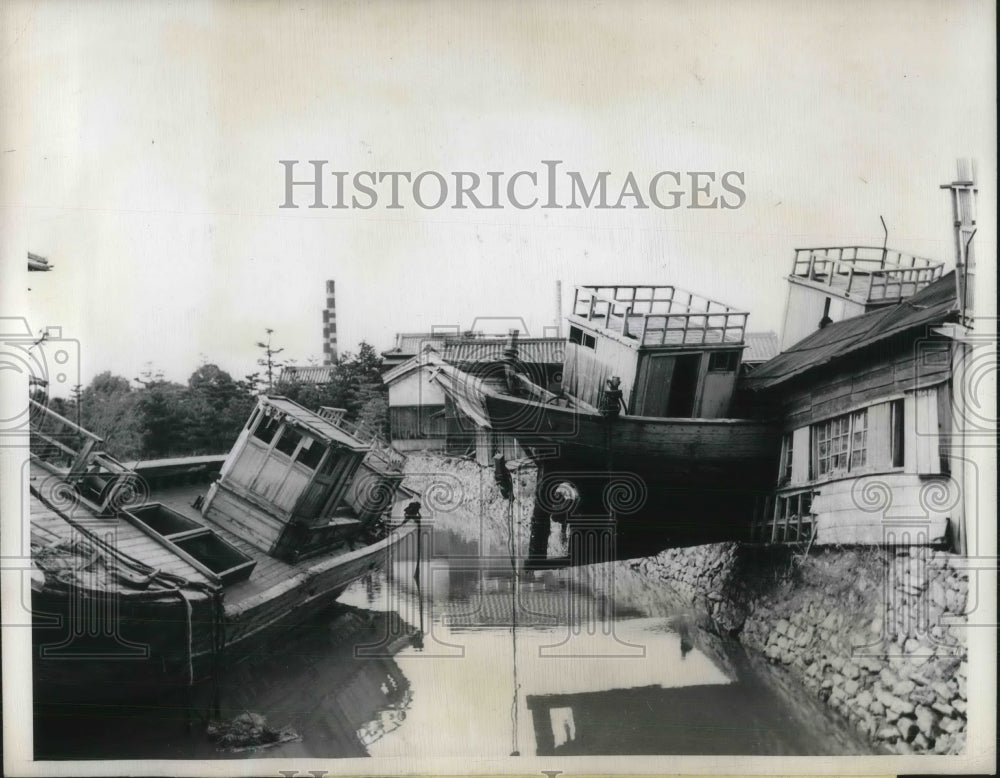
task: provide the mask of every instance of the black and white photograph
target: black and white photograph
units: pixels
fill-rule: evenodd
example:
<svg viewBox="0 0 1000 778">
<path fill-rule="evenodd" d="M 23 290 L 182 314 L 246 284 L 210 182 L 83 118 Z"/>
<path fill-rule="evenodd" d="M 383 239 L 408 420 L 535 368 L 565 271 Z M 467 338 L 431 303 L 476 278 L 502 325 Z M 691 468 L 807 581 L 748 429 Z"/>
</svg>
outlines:
<svg viewBox="0 0 1000 778">
<path fill-rule="evenodd" d="M 994 773 L 996 761 L 996 6 L 981 0 L 720 1 L 191 0 L 11 0 L 0 6 L 0 499 L 4 775 L 434 775 Z"/>
</svg>

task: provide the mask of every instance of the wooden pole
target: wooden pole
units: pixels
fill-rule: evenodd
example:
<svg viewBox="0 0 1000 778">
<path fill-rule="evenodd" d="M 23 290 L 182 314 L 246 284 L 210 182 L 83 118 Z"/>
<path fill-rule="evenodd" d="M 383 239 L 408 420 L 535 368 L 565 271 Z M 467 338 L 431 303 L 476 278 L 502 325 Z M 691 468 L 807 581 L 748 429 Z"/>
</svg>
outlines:
<svg viewBox="0 0 1000 778">
<path fill-rule="evenodd" d="M 529 547 L 528 546 L 527 567 L 547 560 L 548 541 L 551 527 L 551 514 L 544 495 L 545 486 L 548 469 L 542 462 L 538 462 L 534 500 L 530 522 Z"/>
</svg>

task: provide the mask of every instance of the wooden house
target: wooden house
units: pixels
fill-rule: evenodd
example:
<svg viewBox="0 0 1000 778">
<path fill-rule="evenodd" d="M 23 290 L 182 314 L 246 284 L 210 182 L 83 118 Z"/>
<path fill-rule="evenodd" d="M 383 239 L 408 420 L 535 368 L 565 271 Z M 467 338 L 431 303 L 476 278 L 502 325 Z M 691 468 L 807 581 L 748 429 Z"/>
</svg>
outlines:
<svg viewBox="0 0 1000 778">
<path fill-rule="evenodd" d="M 727 417 L 741 362 L 748 313 L 672 286 L 585 286 L 576 288 L 572 310 L 568 318 L 569 332 L 562 385 L 567 393 L 591 406 L 599 406 L 609 378 L 618 376 L 626 413 L 632 416 L 711 419 Z"/>
<path fill-rule="evenodd" d="M 428 450 L 439 450 L 444 447 L 446 431 L 445 414 L 445 395 L 440 386 L 431 380 L 424 354 L 417 354 L 383 374 L 382 378 L 388 389 L 390 436 L 392 446 L 401 451 Z"/>
<path fill-rule="evenodd" d="M 217 482 L 212 485 L 202 505 L 202 515 L 259 549 L 280 559 L 292 560 L 324 551 L 358 529 L 359 519 L 339 509 L 371 446 L 341 427 L 335 418 L 325 418 L 281 396 L 262 396 L 223 465 Z"/>
<path fill-rule="evenodd" d="M 955 361 L 963 352 L 949 327 L 959 320 L 954 271 L 942 276 L 940 265 L 928 265 L 916 258 L 903 258 L 901 264 L 915 270 L 869 273 L 860 285 L 843 264 L 829 265 L 829 248 L 809 260 L 843 276 L 834 284 L 823 282 L 812 291 L 811 311 L 817 314 L 813 332 L 749 374 L 745 384 L 759 403 L 770 408 L 780 422 L 783 438 L 773 494 L 760 501 L 753 531 L 757 539 L 774 542 L 809 541 L 817 544 L 960 543 L 964 532 L 963 492 L 952 474 L 956 465 L 952 447 Z M 834 307 L 824 301 L 836 296 L 863 312 L 848 319 L 819 322 L 823 310 Z M 799 312 L 809 307 L 796 269 L 793 282 Z M 795 268 L 803 262 L 801 252 L 796 252 Z M 894 304 L 882 304 L 889 295 L 898 299 Z M 872 301 L 864 296 L 870 287 L 876 296 Z M 800 324 L 789 319 L 793 331 Z"/>
</svg>

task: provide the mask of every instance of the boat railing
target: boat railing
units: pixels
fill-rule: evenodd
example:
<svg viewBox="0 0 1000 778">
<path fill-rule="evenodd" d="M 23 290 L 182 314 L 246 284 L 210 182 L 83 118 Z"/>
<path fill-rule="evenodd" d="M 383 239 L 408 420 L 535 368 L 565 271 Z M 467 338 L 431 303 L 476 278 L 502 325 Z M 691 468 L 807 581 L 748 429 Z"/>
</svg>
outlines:
<svg viewBox="0 0 1000 778">
<path fill-rule="evenodd" d="M 942 276 L 943 262 L 882 247 L 862 246 L 796 248 L 790 278 L 827 288 L 833 293 L 866 302 L 897 302 L 918 292 Z"/>
<path fill-rule="evenodd" d="M 340 422 L 343 420 L 347 409 L 328 406 L 321 406 L 319 410 L 319 415 L 323 418 L 329 421 L 336 426 L 339 426 Z"/>
<path fill-rule="evenodd" d="M 134 502 L 136 496 L 144 493 L 141 483 L 142 479 L 131 469 L 103 450 L 105 440 L 52 410 L 33 398 L 30 402 L 30 453 L 34 459 L 44 463 L 75 487 L 80 494 L 95 503 L 102 514 L 121 506 L 119 497 L 127 493 L 129 501 Z"/>
<path fill-rule="evenodd" d="M 365 461 L 383 470 L 402 471 L 406 461 L 406 456 L 392 446 L 367 425 L 349 421 L 345 418 L 346 409 L 327 406 L 320 406 L 319 415 L 342 431 L 371 446 Z"/>
<path fill-rule="evenodd" d="M 572 315 L 592 326 L 618 333 L 645 346 L 683 345 L 742 344 L 744 337 L 748 313 L 699 295 L 671 286 L 610 285 L 576 287 Z"/>
</svg>

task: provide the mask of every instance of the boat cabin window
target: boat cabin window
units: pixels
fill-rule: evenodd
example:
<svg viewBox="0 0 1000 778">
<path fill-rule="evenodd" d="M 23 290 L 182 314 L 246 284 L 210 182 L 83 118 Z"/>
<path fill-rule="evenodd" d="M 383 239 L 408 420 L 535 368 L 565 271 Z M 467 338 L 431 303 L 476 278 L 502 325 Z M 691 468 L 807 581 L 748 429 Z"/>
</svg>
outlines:
<svg viewBox="0 0 1000 778">
<path fill-rule="evenodd" d="M 277 431 L 281 425 L 281 420 L 277 417 L 267 417 L 261 420 L 254 431 L 253 436 L 265 443 L 270 443 L 273 439 Z"/>
<path fill-rule="evenodd" d="M 578 327 L 574 326 L 571 326 L 569 332 L 569 341 L 583 346 L 587 348 L 594 349 L 596 345 L 596 341 L 594 336 L 588 334 Z"/>
<path fill-rule="evenodd" d="M 297 431 L 287 426 L 282 432 L 274 448 L 290 457 L 294 454 L 297 447 L 303 436 Z"/>
<path fill-rule="evenodd" d="M 322 459 L 325 449 L 323 445 L 318 441 L 306 437 L 303 445 L 299 450 L 297 461 L 309 468 L 315 470 Z"/>
<path fill-rule="evenodd" d="M 737 352 L 733 351 L 714 351 L 710 353 L 708 370 L 712 372 L 735 372 L 737 361 Z"/>
</svg>

